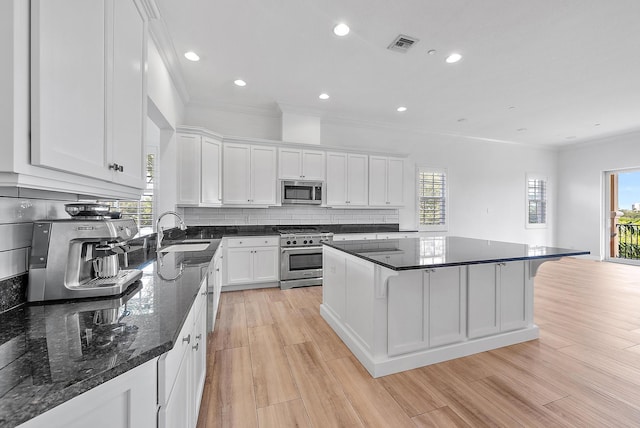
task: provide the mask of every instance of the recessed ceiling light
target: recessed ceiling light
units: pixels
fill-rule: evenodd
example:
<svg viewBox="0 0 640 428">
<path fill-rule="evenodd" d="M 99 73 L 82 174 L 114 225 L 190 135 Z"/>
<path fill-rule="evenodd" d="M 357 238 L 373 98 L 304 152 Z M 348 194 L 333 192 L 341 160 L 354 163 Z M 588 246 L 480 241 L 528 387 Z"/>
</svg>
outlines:
<svg viewBox="0 0 640 428">
<path fill-rule="evenodd" d="M 238 79 L 234 81 L 234 84 L 237 86 L 242 87 L 246 86 L 246 82 L 245 81 L 241 79 Z"/>
<path fill-rule="evenodd" d="M 525 127 L 521 128 L 518 128 L 517 130 L 518 132 L 522 132 L 527 130 L 527 128 L 523 128 Z"/>
<path fill-rule="evenodd" d="M 400 112 L 405 112 L 407 109 L 407 107 L 401 106 L 397 108 L 397 111 Z"/>
<path fill-rule="evenodd" d="M 515 106 L 509 106 L 508 109 L 512 110 L 516 108 Z"/>
<path fill-rule="evenodd" d="M 447 57 L 445 61 L 448 63 L 455 63 L 461 60 L 463 56 L 457 53 L 452 53 Z"/>
<path fill-rule="evenodd" d="M 427 51 L 427 54 L 430 55 L 435 55 L 437 51 L 435 49 L 431 49 Z"/>
<path fill-rule="evenodd" d="M 191 61 L 199 61 L 200 59 L 199 55 L 192 51 L 191 51 L 184 53 L 185 58 L 186 58 Z"/>
<path fill-rule="evenodd" d="M 595 123 L 594 126 L 597 126 L 595 127 L 602 125 L 599 123 Z"/>
<path fill-rule="evenodd" d="M 456 122 L 464 122 L 468 120 L 465 118 L 460 118 L 456 120 L 458 121 Z"/>
<path fill-rule="evenodd" d="M 329 95 L 325 93 L 321 93 L 319 96 L 320 99 L 325 100 L 329 99 L 330 97 Z"/>
<path fill-rule="evenodd" d="M 567 139 L 569 139 L 567 140 L 578 138 L 574 135 L 565 137 Z"/>
<path fill-rule="evenodd" d="M 339 23 L 334 27 L 333 32 L 338 36 L 346 36 L 350 31 L 350 30 L 349 26 L 344 23 Z"/>
</svg>

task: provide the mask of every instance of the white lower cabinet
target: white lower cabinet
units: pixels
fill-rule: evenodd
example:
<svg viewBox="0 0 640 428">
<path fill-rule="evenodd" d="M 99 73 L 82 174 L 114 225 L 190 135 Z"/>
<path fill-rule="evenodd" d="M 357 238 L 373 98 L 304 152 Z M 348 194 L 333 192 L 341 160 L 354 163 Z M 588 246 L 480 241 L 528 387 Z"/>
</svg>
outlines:
<svg viewBox="0 0 640 428">
<path fill-rule="evenodd" d="M 468 338 L 475 338 L 526 327 L 529 323 L 531 316 L 527 311 L 527 302 L 529 298 L 528 263 L 515 261 L 503 263 L 470 265 L 468 269 Z"/>
<path fill-rule="evenodd" d="M 157 410 L 156 394 L 157 382 L 156 370 L 158 359 L 153 359 L 62 404 L 20 425 L 19 428 L 83 428 L 87 427 L 100 428 L 151 427 L 156 426 Z"/>
<path fill-rule="evenodd" d="M 158 401 L 160 408 L 158 415 L 158 427 L 163 428 L 183 427 L 187 428 L 196 426 L 199 408 L 203 390 L 206 371 L 206 305 L 207 281 L 206 277 L 202 282 L 195 301 L 180 333 L 173 349 L 160 357 L 158 365 Z"/>
<path fill-rule="evenodd" d="M 246 284 L 272 282 L 279 280 L 279 236 L 266 236 L 263 237 L 231 238 L 226 240 L 225 246 L 224 271 L 226 272 L 224 285 Z"/>
<path fill-rule="evenodd" d="M 388 355 L 398 355 L 458 342 L 465 340 L 465 282 L 464 267 L 445 267 L 433 269 L 409 271 L 392 286 L 389 286 L 388 297 Z"/>
</svg>

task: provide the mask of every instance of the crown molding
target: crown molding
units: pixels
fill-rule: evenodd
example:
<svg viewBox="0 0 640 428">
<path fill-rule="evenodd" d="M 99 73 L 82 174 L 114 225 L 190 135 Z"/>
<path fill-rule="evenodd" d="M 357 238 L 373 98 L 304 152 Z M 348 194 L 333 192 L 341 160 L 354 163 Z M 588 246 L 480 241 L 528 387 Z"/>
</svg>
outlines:
<svg viewBox="0 0 640 428">
<path fill-rule="evenodd" d="M 160 10 L 154 0 L 144 0 L 146 10 L 147 6 L 155 18 L 149 20 L 149 34 L 156 47 L 183 104 L 186 105 L 191 100 L 183 76 L 179 60 L 172 40 L 169 34 L 166 23 L 162 17 Z"/>
<path fill-rule="evenodd" d="M 191 99 L 187 107 L 193 107 L 205 109 L 209 109 L 224 112 L 228 112 L 244 114 L 261 116 L 273 118 L 281 118 L 282 114 L 278 107 L 275 103 L 271 105 L 257 106 L 221 102 L 213 103 L 198 99 Z"/>
</svg>

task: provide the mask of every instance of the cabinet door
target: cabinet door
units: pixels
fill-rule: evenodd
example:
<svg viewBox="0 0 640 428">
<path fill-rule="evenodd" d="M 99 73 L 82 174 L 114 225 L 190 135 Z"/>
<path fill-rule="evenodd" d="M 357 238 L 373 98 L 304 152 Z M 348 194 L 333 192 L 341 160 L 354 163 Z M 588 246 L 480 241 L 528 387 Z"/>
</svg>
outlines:
<svg viewBox="0 0 640 428">
<path fill-rule="evenodd" d="M 113 1 L 113 28 L 107 33 L 112 35 L 113 47 L 113 73 L 111 78 L 112 92 L 112 103 L 107 115 L 110 126 L 111 134 L 108 139 L 111 150 L 108 160 L 122 166 L 122 171 L 113 174 L 113 181 L 133 187 L 144 188 L 145 169 L 144 154 L 144 132 L 146 121 L 146 87 L 145 83 L 146 55 L 146 22 L 133 1 Z"/>
<path fill-rule="evenodd" d="M 404 195 L 404 160 L 399 158 L 389 158 L 387 166 L 387 180 L 386 189 L 387 197 L 386 204 L 393 206 L 402 206 L 404 203 L 403 193 Z"/>
<path fill-rule="evenodd" d="M 278 152 L 279 156 L 279 179 L 286 179 L 297 180 L 302 179 L 302 150 L 285 148 L 280 148 Z"/>
<path fill-rule="evenodd" d="M 246 204 L 250 203 L 251 178 L 251 155 L 250 146 L 246 145 L 230 144 L 225 143 L 223 150 L 223 202 L 226 204 Z"/>
<path fill-rule="evenodd" d="M 191 358 L 188 358 L 188 351 L 186 355 L 182 360 L 180 368 L 178 372 L 172 392 L 165 406 L 160 408 L 158 420 L 158 428 L 191 427 L 195 425 L 191 415 L 192 411 L 192 393 L 190 393 L 192 387 L 191 366 Z"/>
<path fill-rule="evenodd" d="M 262 205 L 275 205 L 276 201 L 276 149 L 273 147 L 259 146 L 251 146 L 251 204 Z"/>
<path fill-rule="evenodd" d="M 302 154 L 302 178 L 306 180 L 315 180 L 324 181 L 325 177 L 325 152 L 321 151 L 304 150 Z"/>
<path fill-rule="evenodd" d="M 279 278 L 279 247 L 258 247 L 253 250 L 254 259 L 253 262 L 253 279 L 257 282 L 262 282 L 277 281 Z"/>
<path fill-rule="evenodd" d="M 230 285 L 234 284 L 247 283 L 253 281 L 253 250 L 249 248 L 227 248 L 227 258 L 226 271 L 227 279 L 226 284 Z"/>
<path fill-rule="evenodd" d="M 206 299 L 204 299 L 202 307 L 199 309 L 199 313 L 196 318 L 193 335 L 194 339 L 191 350 L 192 365 L 191 363 L 192 389 L 193 396 L 191 403 L 191 409 L 192 421 L 197 421 L 199 411 L 206 377 L 206 350 L 207 346 L 206 319 L 207 318 Z"/>
<path fill-rule="evenodd" d="M 527 327 L 528 322 L 526 312 L 526 281 L 525 262 L 509 262 L 500 264 L 500 293 L 501 331 L 506 331 L 518 329 Z"/>
<path fill-rule="evenodd" d="M 200 190 L 200 203 L 207 205 L 219 205 L 221 202 L 221 143 L 207 137 L 202 137 L 201 148 L 201 162 L 200 167 L 201 173 Z"/>
<path fill-rule="evenodd" d="M 327 155 L 327 178 L 326 182 L 327 190 L 327 205 L 345 205 L 347 200 L 347 155 L 343 153 L 333 153 L 329 152 Z"/>
<path fill-rule="evenodd" d="M 459 267 L 433 269 L 425 274 L 425 280 L 428 284 L 429 296 L 429 347 L 435 347 L 461 341 L 466 337 L 465 323 L 466 293 L 464 278 Z"/>
<path fill-rule="evenodd" d="M 497 333 L 500 329 L 499 310 L 499 302 L 498 298 L 500 294 L 497 278 L 497 272 L 498 266 L 493 264 L 468 265 L 468 278 L 467 293 L 468 299 L 467 329 L 469 338 L 475 338 Z"/>
<path fill-rule="evenodd" d="M 178 134 L 177 139 L 178 163 L 177 204 L 182 204 L 195 205 L 199 203 L 200 193 L 200 160 L 201 156 L 200 145 L 200 136 L 187 134 L 183 135 Z"/>
<path fill-rule="evenodd" d="M 81 0 L 33 0 L 31 4 L 31 163 L 60 170 L 107 180 L 111 179 L 112 174 L 107 168 L 105 105 L 106 101 L 106 57 L 107 47 L 105 35 L 106 17 L 106 3 Z"/>
<path fill-rule="evenodd" d="M 360 206 L 368 204 L 368 155 L 352 154 L 348 154 L 348 163 L 347 204 L 350 206 Z"/>
<path fill-rule="evenodd" d="M 370 156 L 369 161 L 369 205 L 376 206 L 383 206 L 388 203 L 387 192 L 387 169 L 388 161 L 386 157 L 374 156 Z"/>
</svg>

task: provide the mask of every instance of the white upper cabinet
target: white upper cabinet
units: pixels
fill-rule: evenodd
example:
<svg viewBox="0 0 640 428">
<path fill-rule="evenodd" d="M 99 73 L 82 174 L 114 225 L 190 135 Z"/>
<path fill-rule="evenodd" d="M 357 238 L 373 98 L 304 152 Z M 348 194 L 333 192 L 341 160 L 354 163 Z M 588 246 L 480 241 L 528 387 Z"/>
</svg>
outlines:
<svg viewBox="0 0 640 428">
<path fill-rule="evenodd" d="M 291 148 L 279 148 L 278 152 L 279 160 L 279 179 L 302 180 L 311 180 L 324 181 L 325 175 L 325 151 L 306 150 Z"/>
<path fill-rule="evenodd" d="M 179 133 L 176 138 L 178 147 L 178 163 L 177 204 L 184 206 L 215 206 L 221 204 L 221 158 L 222 143 L 210 137 L 187 133 Z"/>
<path fill-rule="evenodd" d="M 146 117 L 146 20 L 133 0 L 90 2 L 79 0 L 34 0 L 31 4 L 31 162 L 35 165 L 99 179 L 140 189 L 144 188 L 144 128 Z"/>
<path fill-rule="evenodd" d="M 332 206 L 366 206 L 368 203 L 368 155 L 362 154 L 327 152 L 327 205 Z"/>
<path fill-rule="evenodd" d="M 276 168 L 276 148 L 271 146 L 264 146 L 228 143 L 224 143 L 223 154 L 223 203 L 231 205 L 276 205 L 276 183 L 277 179 Z"/>
<path fill-rule="evenodd" d="M 369 160 L 369 205 L 373 206 L 388 207 L 403 206 L 403 194 L 404 188 L 403 183 L 404 167 L 404 163 L 403 159 L 390 157 L 370 155 Z"/>
</svg>

